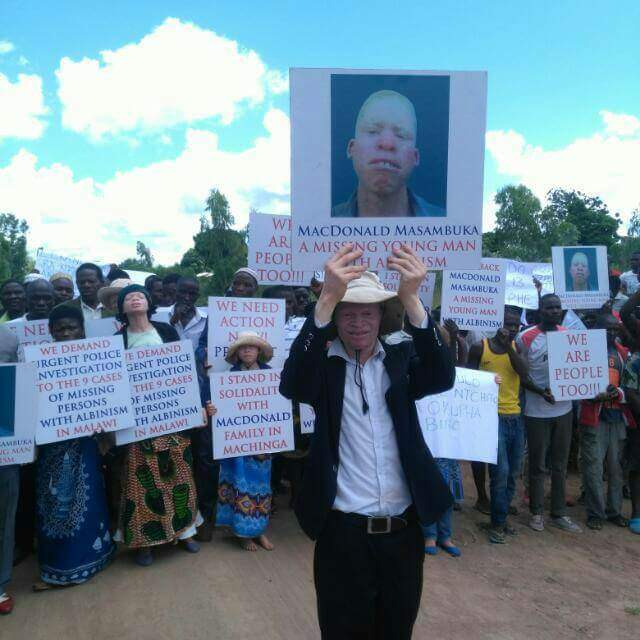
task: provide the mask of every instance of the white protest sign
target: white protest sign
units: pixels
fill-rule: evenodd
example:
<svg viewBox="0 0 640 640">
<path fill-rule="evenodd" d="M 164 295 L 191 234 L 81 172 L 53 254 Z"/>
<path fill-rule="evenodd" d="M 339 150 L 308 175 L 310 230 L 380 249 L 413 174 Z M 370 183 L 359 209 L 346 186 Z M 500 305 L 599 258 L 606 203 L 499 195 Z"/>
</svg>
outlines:
<svg viewBox="0 0 640 640">
<path fill-rule="evenodd" d="M 504 263 L 501 259 L 483 258 L 480 270 L 466 271 L 443 271 L 443 278 L 441 309 L 441 320 L 453 319 L 460 329 L 489 330 L 496 330 L 503 325 L 505 297 L 505 274 Z"/>
<path fill-rule="evenodd" d="M 359 262 L 374 271 L 386 268 L 386 259 L 393 249 L 405 243 L 412 247 L 430 269 L 479 269 L 481 249 L 487 72 L 294 68 L 290 70 L 292 255 L 294 268 L 309 271 L 318 269 L 346 242 L 365 252 Z M 405 131 L 401 144 L 386 145 L 382 133 L 389 129 Z M 380 107 L 387 120 L 371 122 L 377 104 L 391 99 L 395 102 Z M 386 205 L 375 196 L 378 189 L 395 197 L 386 198 Z M 407 126 L 399 113 L 413 112 Z M 392 90 L 396 94 L 380 96 L 379 92 Z"/>
<path fill-rule="evenodd" d="M 220 459 L 293 450 L 294 440 L 291 402 L 279 394 L 279 386 L 281 373 L 281 369 L 267 369 L 210 374 L 212 402 L 218 412 L 212 419 L 213 447 L 213 458 Z"/>
<path fill-rule="evenodd" d="M 538 294 L 533 281 L 533 276 L 542 283 L 541 295 L 554 292 L 552 264 L 548 263 L 530 263 L 513 260 L 505 259 L 506 280 L 505 299 L 505 305 L 517 306 L 526 309 L 538 309 Z"/>
<path fill-rule="evenodd" d="M 288 358 L 292 343 L 298 335 L 302 327 L 306 321 L 306 317 L 292 317 L 286 322 L 285 327 L 284 339 L 285 343 L 285 359 Z"/>
<path fill-rule="evenodd" d="M 292 285 L 307 285 L 311 275 L 299 270 L 293 270 L 291 248 L 291 216 L 285 215 L 270 215 L 251 211 L 249 221 L 249 231 L 248 266 L 258 274 L 258 283 L 262 285 L 273 285 L 277 284 Z"/>
<path fill-rule="evenodd" d="M 93 319 L 89 319 L 85 320 L 85 337 L 88 338 L 105 337 L 114 335 L 118 331 L 119 331 L 122 325 L 115 317 L 105 317 L 107 318 Z"/>
<path fill-rule="evenodd" d="M 573 246 L 571 247 L 552 247 L 552 257 L 555 293 L 559 296 L 562 303 L 563 309 L 598 309 L 609 300 L 610 295 L 607 260 L 607 249 L 603 246 Z"/>
<path fill-rule="evenodd" d="M 37 419 L 35 396 L 35 388 L 36 370 L 34 364 L 0 364 L 0 466 L 31 463 L 34 459 L 35 447 L 35 434 Z"/>
<path fill-rule="evenodd" d="M 131 390 L 135 420 L 135 427 L 115 432 L 117 446 L 149 438 L 173 433 L 200 426 L 204 423 L 192 342 L 186 340 L 159 345 L 132 348 L 124 352 Z"/>
<path fill-rule="evenodd" d="M 52 338 L 49 332 L 49 323 L 48 319 L 32 320 L 26 320 L 21 318 L 6 323 L 5 326 L 9 329 L 16 335 L 18 342 L 18 360 L 24 363 L 24 348 L 29 345 L 47 343 L 52 342 Z"/>
<path fill-rule="evenodd" d="M 70 276 L 74 287 L 74 295 L 78 295 L 78 291 L 75 282 L 75 277 L 76 269 L 83 263 L 79 259 L 62 256 L 51 253 L 41 251 L 36 254 L 35 263 L 35 268 L 45 279 L 49 280 L 51 276 L 57 273 L 64 273 Z"/>
<path fill-rule="evenodd" d="M 299 408 L 300 412 L 300 418 L 301 434 L 310 434 L 314 432 L 315 426 L 315 412 L 311 406 L 300 402 Z"/>
<path fill-rule="evenodd" d="M 456 380 L 453 388 L 445 393 L 428 396 L 416 402 L 419 420 L 426 443 L 434 457 L 485 462 L 496 465 L 498 446 L 498 386 L 495 382 L 495 374 L 458 367 L 456 371 Z"/>
<path fill-rule="evenodd" d="M 213 372 L 227 371 L 230 365 L 224 359 L 230 346 L 242 332 L 254 332 L 269 343 L 275 352 L 273 362 L 281 366 L 285 359 L 284 336 L 285 314 L 285 301 L 280 299 L 242 298 L 224 297 L 210 297 L 208 311 L 208 362 Z"/>
<path fill-rule="evenodd" d="M 122 336 L 107 337 L 29 346 L 25 348 L 26 361 L 35 363 L 38 418 L 36 433 L 36 444 L 45 444 L 102 432 L 109 432 L 133 426 L 134 422 L 128 378 L 126 374 Z"/>
<path fill-rule="evenodd" d="M 418 293 L 421 301 L 428 310 L 431 310 L 433 306 L 433 300 L 436 282 L 436 274 L 433 272 L 429 272 L 421 284 Z M 400 274 L 396 271 L 384 269 L 379 272 L 378 276 L 385 289 L 391 291 L 397 291 L 400 280 Z"/>
<path fill-rule="evenodd" d="M 605 329 L 578 331 L 559 331 L 547 332 L 549 377 L 551 391 L 557 401 L 568 400 L 592 399 L 599 393 L 606 390 L 609 384 L 608 357 Z"/>
</svg>

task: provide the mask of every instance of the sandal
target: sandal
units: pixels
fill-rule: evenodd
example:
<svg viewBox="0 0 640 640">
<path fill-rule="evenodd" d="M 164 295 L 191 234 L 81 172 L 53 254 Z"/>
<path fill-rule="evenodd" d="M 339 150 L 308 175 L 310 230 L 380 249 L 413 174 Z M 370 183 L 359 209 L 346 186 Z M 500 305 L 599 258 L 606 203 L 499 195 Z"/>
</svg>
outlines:
<svg viewBox="0 0 640 640">
<path fill-rule="evenodd" d="M 488 536 L 489 542 L 496 544 L 505 544 L 506 540 L 504 531 L 498 528 L 491 527 L 488 532 Z"/>
<path fill-rule="evenodd" d="M 618 515 L 606 518 L 609 522 L 621 528 L 625 528 L 629 526 L 629 520 L 622 516 L 623 515 L 618 514 Z"/>
<path fill-rule="evenodd" d="M 601 530 L 603 527 L 603 520 L 597 517 L 589 517 L 587 520 L 587 527 L 592 530 Z"/>
</svg>

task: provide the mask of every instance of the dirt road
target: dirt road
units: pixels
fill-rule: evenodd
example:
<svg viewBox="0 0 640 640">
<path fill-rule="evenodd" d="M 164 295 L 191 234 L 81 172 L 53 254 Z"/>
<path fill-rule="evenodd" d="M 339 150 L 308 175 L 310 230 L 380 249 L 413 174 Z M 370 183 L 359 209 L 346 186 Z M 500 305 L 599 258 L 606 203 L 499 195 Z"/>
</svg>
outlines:
<svg viewBox="0 0 640 640">
<path fill-rule="evenodd" d="M 271 531 L 276 551 L 242 552 L 232 539 L 220 532 L 194 556 L 175 547 L 162 550 L 151 568 L 136 567 L 127 553 L 120 553 L 114 564 L 87 584 L 65 590 L 35 594 L 29 590 L 38 569 L 33 558 L 18 566 L 12 588 L 17 600 L 13 615 L 0 619 L 1 640 L 129 640 L 246 640 L 250 638 L 293 640 L 318 638 L 312 577 L 312 545 L 298 529 L 293 514 L 283 504 L 272 522 Z M 612 526 L 574 536 L 551 528 L 540 534 L 527 529 L 525 513 L 513 519 L 520 534 L 506 546 L 490 545 L 479 525 L 487 518 L 473 509 L 474 491 L 467 478 L 464 511 L 454 515 L 454 539 L 460 544 L 464 556 L 455 560 L 443 554 L 425 559 L 425 589 L 414 638 L 436 640 L 525 640 L 569 639 L 628 640 L 640 639 L 640 537 Z M 577 506 L 569 511 L 581 523 L 584 519 L 583 508 Z"/>
</svg>

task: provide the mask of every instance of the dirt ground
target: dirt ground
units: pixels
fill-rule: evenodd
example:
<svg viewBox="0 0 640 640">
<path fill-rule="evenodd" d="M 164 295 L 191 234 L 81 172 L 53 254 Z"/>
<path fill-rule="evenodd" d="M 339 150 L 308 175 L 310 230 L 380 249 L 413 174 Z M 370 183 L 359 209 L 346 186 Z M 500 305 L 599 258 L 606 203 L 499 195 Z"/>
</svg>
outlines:
<svg viewBox="0 0 640 640">
<path fill-rule="evenodd" d="M 320 638 L 316 623 L 312 568 L 312 543 L 301 533 L 284 497 L 279 497 L 279 509 L 270 526 L 276 551 L 251 553 L 240 550 L 233 539 L 221 532 L 195 556 L 173 547 L 160 550 L 152 567 L 141 568 L 133 564 L 130 554 L 121 552 L 113 565 L 84 586 L 37 594 L 30 591 L 38 567 L 33 556 L 16 568 L 12 590 L 17 600 L 14 614 L 0 619 L 1 640 L 130 640 L 245 640 L 249 638 L 293 640 Z M 525 511 L 513 519 L 520 534 L 506 545 L 490 545 L 479 525 L 488 519 L 473 508 L 475 493 L 465 464 L 467 498 L 454 517 L 454 537 L 463 551 L 462 557 L 454 560 L 442 553 L 425 559 L 425 588 L 414 638 L 499 640 L 524 639 L 562 639 L 637 640 L 640 636 L 640 537 L 611 525 L 598 532 L 568 534 L 549 527 L 543 534 L 529 530 Z M 568 511 L 578 522 L 584 523 L 584 508 L 575 506 Z M 572 494 L 578 490 L 577 478 L 571 477 Z"/>
</svg>

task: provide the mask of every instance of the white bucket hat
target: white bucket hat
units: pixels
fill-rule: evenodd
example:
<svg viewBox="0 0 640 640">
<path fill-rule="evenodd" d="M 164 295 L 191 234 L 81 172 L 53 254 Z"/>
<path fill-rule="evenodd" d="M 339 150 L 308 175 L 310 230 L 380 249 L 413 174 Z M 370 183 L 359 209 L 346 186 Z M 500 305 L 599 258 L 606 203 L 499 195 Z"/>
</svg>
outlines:
<svg viewBox="0 0 640 640">
<path fill-rule="evenodd" d="M 239 348 L 243 346 L 256 346 L 259 350 L 258 360 L 263 363 L 270 361 L 273 356 L 273 349 L 269 343 L 254 332 L 241 332 L 236 339 L 229 347 L 225 360 L 233 365 L 236 360 L 236 355 Z"/>
<path fill-rule="evenodd" d="M 113 294 L 117 294 L 120 290 L 132 284 L 134 284 L 132 280 L 128 279 L 121 278 L 113 281 L 110 286 L 104 287 L 98 290 L 98 299 L 104 306 L 106 298 Z"/>
</svg>

